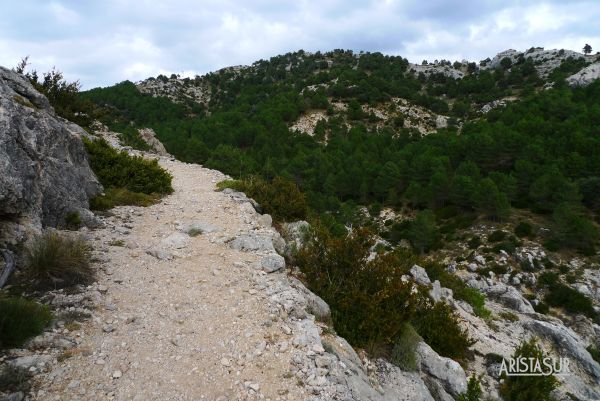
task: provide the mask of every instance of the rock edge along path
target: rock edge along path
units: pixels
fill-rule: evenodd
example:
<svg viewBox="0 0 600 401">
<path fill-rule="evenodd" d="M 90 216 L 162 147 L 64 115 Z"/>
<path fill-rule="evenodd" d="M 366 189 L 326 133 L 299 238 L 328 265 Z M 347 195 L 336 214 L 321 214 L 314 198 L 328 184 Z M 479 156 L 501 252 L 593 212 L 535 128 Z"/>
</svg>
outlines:
<svg viewBox="0 0 600 401">
<path fill-rule="evenodd" d="M 297 400 L 310 398 L 306 389 L 291 372 L 295 330 L 286 323 L 287 311 L 275 308 L 266 300 L 275 282 L 285 278 L 285 273 L 266 274 L 260 267 L 264 255 L 273 260 L 274 250 L 269 245 L 275 230 L 260 226 L 250 203 L 237 201 L 227 194 L 215 191 L 215 183 L 226 178 L 222 173 L 193 165 L 162 158 L 160 163 L 173 174 L 174 193 L 155 205 L 146 208 L 120 207 L 113 209 L 114 216 L 105 219 L 106 228 L 90 232 L 96 255 L 101 264 L 97 288 L 103 295 L 91 320 L 85 323 L 78 334 L 80 344 L 48 374 L 41 378 L 39 399 L 50 400 L 225 400 L 248 399 Z M 230 242 L 244 232 L 259 237 L 262 231 L 267 239 L 261 249 L 246 251 L 233 249 Z"/>
</svg>

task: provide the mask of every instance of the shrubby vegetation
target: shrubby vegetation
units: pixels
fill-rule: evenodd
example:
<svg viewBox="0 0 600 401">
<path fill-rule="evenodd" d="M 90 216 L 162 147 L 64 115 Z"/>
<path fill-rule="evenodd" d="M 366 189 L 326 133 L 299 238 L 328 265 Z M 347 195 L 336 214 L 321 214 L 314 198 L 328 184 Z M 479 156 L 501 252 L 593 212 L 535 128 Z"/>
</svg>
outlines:
<svg viewBox="0 0 600 401">
<path fill-rule="evenodd" d="M 338 332 L 355 346 L 365 348 L 375 354 L 390 356 L 406 366 L 411 366 L 410 345 L 416 341 L 413 333 L 407 331 L 413 328 L 435 350 L 442 355 L 462 361 L 467 357 L 467 348 L 472 342 L 458 324 L 458 318 L 450 306 L 441 302 L 434 304 L 430 301 L 425 289 L 413 290 L 413 284 L 401 279 L 418 260 L 417 256 L 399 249 L 392 252 L 379 254 L 374 258 L 368 258 L 375 243 L 371 233 L 364 228 L 358 229 L 349 234 L 337 237 L 319 224 L 308 234 L 308 244 L 295 254 L 296 262 L 304 274 L 310 288 L 323 298 L 331 307 L 334 326 Z"/>
<path fill-rule="evenodd" d="M 276 175 L 295 182 L 305 194 L 309 208 L 320 214 L 330 212 L 341 223 L 347 223 L 359 204 L 379 203 L 385 206 L 437 210 L 452 206 L 459 216 L 472 213 L 495 220 L 507 220 L 513 207 L 526 208 L 553 217 L 557 234 L 550 246 L 575 248 L 587 253 L 592 252 L 598 237 L 596 225 L 591 222 L 597 215 L 600 192 L 600 140 L 594 132 L 600 119 L 600 81 L 585 88 L 569 89 L 559 76 L 576 68 L 577 60 L 566 60 L 553 78 L 556 82 L 553 90 L 536 91 L 542 84 L 531 61 L 523 59 L 494 71 L 477 71 L 476 65 L 462 81 L 442 76 L 414 77 L 408 73 L 406 59 L 373 53 L 362 54 L 359 63 L 352 52 L 335 51 L 325 54 L 294 53 L 259 61 L 250 70 L 209 74 L 203 81 L 211 88 L 210 114 L 160 98 L 142 95 L 131 82 L 84 93 L 80 96 L 101 108 L 105 122 L 114 127 L 125 127 L 132 120 L 137 127 L 152 126 L 170 152 L 182 160 L 198 162 L 240 178 L 255 175 L 271 181 Z M 392 120 L 375 125 L 359 106 L 377 104 L 398 96 L 435 111 L 447 112 L 449 106 L 438 96 L 445 95 L 463 106 L 455 107 L 457 115 L 471 117 L 473 109 L 485 102 L 518 92 L 522 100 L 491 111 L 481 118 L 467 120 L 459 134 L 453 126 L 422 138 Z M 327 108 L 331 118 L 319 124 L 315 138 L 291 132 L 287 126 L 306 110 Z M 414 249 L 424 252 L 439 245 L 435 240 L 435 222 L 425 213 L 415 222 L 411 234 Z M 336 114 L 327 99 L 346 102 L 349 106 L 348 115 Z M 309 85 L 317 85 L 318 89 L 301 91 Z"/>
<path fill-rule="evenodd" d="M 597 321 L 600 317 L 594 309 L 592 300 L 578 291 L 561 282 L 560 278 L 558 273 L 549 271 L 541 274 L 538 279 L 538 285 L 546 290 L 546 295 L 544 298 L 544 310 L 548 306 L 559 307 L 570 313 L 578 313 L 583 314 Z"/>
<path fill-rule="evenodd" d="M 52 314 L 47 306 L 42 305 L 35 301 L 29 300 L 22 298 L 0 298 L 0 349 L 5 348 L 13 348 L 21 346 L 26 340 L 41 333 L 44 328 L 49 324 L 52 319 Z M 0 373 L 0 376 L 4 376 L 4 373 Z M 3 386 L 0 383 L 0 390 Z"/>
<path fill-rule="evenodd" d="M 278 176 L 269 181 L 257 176 L 253 176 L 242 180 L 223 181 L 216 186 L 220 189 L 231 188 L 245 193 L 259 203 L 265 212 L 271 214 L 275 219 L 286 221 L 291 221 L 305 219 L 307 214 L 307 203 L 304 195 L 295 183 Z"/>
<path fill-rule="evenodd" d="M 90 248 L 82 237 L 74 237 L 63 235 L 53 232 L 48 232 L 33 240 L 32 244 L 26 249 L 26 260 L 25 273 L 34 288 L 41 289 L 50 289 L 66 287 L 76 284 L 88 284 L 93 280 L 94 272 L 90 264 Z"/>
<path fill-rule="evenodd" d="M 171 193 L 173 189 L 171 184 L 172 176 L 165 170 L 159 166 L 157 160 L 148 160 L 138 156 L 131 156 L 124 151 L 119 152 L 113 148 L 103 139 L 91 140 L 83 139 L 90 158 L 90 166 L 105 189 L 105 193 L 91 200 L 89 205 L 94 209 L 105 210 L 118 205 L 131 205 L 146 206 L 153 203 L 163 195 Z"/>
<path fill-rule="evenodd" d="M 480 401 L 482 395 L 481 384 L 481 380 L 476 376 L 470 376 L 467 386 L 467 391 L 464 393 L 459 395 L 456 401 Z"/>
<path fill-rule="evenodd" d="M 510 376 L 505 378 L 500 388 L 500 395 L 507 401 L 552 401 L 550 394 L 559 384 L 558 380 L 554 376 L 550 375 L 548 376 Z M 524 358 L 533 358 L 542 361 L 546 356 L 543 351 L 537 344 L 534 338 L 531 340 L 523 343 L 518 347 L 513 355 L 513 358 L 523 357 Z"/>
<path fill-rule="evenodd" d="M 483 318 L 489 318 L 491 314 L 489 310 L 485 308 L 485 295 L 475 288 L 470 287 L 462 280 L 457 276 L 446 271 L 442 265 L 435 263 L 426 263 L 423 265 L 426 270 L 429 277 L 432 281 L 439 280 L 442 287 L 448 288 L 453 291 L 453 297 L 456 299 L 463 300 L 473 307 L 473 310 L 476 315 Z"/>
<path fill-rule="evenodd" d="M 93 104 L 78 95 L 81 86 L 78 81 L 69 82 L 64 79 L 63 73 L 55 68 L 40 75 L 36 70 L 27 71 L 28 57 L 24 57 L 21 61 L 13 70 L 24 75 L 38 91 L 46 96 L 58 115 L 85 127 L 89 125 L 92 121 L 89 115 L 81 111 L 94 109 Z"/>
</svg>

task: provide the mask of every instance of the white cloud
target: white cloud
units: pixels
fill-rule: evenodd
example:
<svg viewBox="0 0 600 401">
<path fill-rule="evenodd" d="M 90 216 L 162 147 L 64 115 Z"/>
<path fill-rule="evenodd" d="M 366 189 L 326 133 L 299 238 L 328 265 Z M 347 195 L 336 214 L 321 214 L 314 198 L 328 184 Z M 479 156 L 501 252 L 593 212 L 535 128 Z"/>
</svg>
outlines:
<svg viewBox="0 0 600 401">
<path fill-rule="evenodd" d="M 469 0 L 370 0 L 302 0 L 295 2 L 283 2 L 275 0 L 207 0 L 200 2 L 189 0 L 158 1 L 154 0 L 106 0 L 102 2 L 54 1 L 41 8 L 36 0 L 21 0 L 5 6 L 0 18 L 0 65 L 13 66 L 22 56 L 30 55 L 34 67 L 43 72 L 55 65 L 70 79 L 80 79 L 86 88 L 98 85 L 108 85 L 125 79 L 138 80 L 161 73 L 204 73 L 230 65 L 249 64 L 257 60 L 303 48 L 310 51 L 343 48 L 399 54 L 415 62 L 425 59 L 481 59 L 507 48 L 524 49 L 533 46 L 559 46 L 579 50 L 586 42 L 600 48 L 600 26 L 594 22 L 600 17 L 600 4 L 594 1 L 533 0 L 524 4 L 518 0 L 482 0 L 476 4 Z"/>
</svg>

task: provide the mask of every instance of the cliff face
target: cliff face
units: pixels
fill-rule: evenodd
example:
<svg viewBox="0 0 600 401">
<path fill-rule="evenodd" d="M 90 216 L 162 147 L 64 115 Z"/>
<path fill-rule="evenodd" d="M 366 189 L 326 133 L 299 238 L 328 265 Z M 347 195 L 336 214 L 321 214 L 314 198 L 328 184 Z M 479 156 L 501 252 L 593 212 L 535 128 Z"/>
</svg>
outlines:
<svg viewBox="0 0 600 401">
<path fill-rule="evenodd" d="M 95 221 L 88 209 L 90 198 L 101 192 L 102 188 L 89 166 L 87 154 L 81 139 L 85 132 L 82 128 L 57 116 L 48 100 L 34 88 L 25 77 L 0 66 L 0 249 L 22 242 L 30 233 L 37 232 L 43 227 L 55 227 L 61 224 L 69 213 L 78 213 L 85 225 Z"/>
</svg>

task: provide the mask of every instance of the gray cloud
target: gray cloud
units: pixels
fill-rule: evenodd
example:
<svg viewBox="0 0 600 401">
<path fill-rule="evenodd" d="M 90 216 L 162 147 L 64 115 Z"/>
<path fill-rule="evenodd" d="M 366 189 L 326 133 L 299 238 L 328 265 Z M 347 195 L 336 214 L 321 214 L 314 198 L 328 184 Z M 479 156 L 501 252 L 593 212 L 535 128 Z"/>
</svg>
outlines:
<svg viewBox="0 0 600 401">
<path fill-rule="evenodd" d="M 339 48 L 399 54 L 417 63 L 424 59 L 483 59 L 507 48 L 525 49 L 531 46 L 562 47 L 579 50 L 586 41 L 596 47 L 600 46 L 600 29 L 595 22 L 600 16 L 600 5 L 596 1 L 576 0 L 569 1 L 469 0 L 348 0 L 300 0 L 293 2 L 269 0 L 206 0 L 202 1 L 186 0 L 158 1 L 154 0 L 52 1 L 21 0 L 4 6 L 0 19 L 0 65 L 14 66 L 22 56 L 29 55 L 33 67 L 43 72 L 56 65 L 70 79 L 79 79 L 85 88 L 111 84 L 125 79 L 138 80 L 161 73 L 200 74 L 230 65 L 247 64 L 259 59 L 300 49 L 324 51 Z"/>
</svg>

